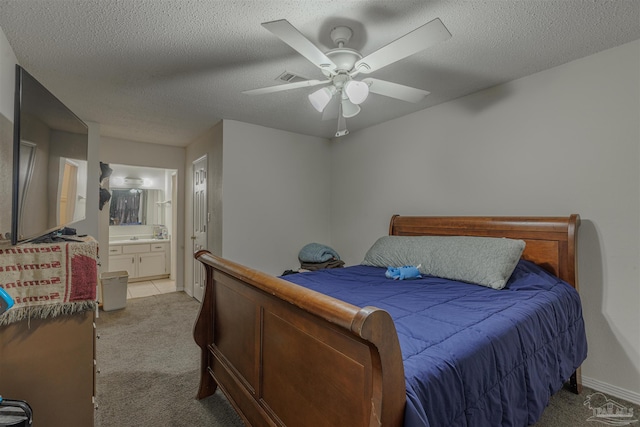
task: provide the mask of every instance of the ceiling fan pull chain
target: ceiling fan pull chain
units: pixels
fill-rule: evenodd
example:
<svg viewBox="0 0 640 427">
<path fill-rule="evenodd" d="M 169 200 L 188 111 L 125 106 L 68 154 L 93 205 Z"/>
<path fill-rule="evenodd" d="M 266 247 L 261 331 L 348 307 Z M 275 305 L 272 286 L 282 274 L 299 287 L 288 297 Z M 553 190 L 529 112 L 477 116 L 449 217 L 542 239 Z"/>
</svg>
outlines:
<svg viewBox="0 0 640 427">
<path fill-rule="evenodd" d="M 342 105 L 340 104 L 339 103 L 338 124 L 337 130 L 335 135 L 336 137 L 340 137 L 349 134 L 349 132 L 346 126 L 346 120 L 343 115 L 342 109 Z"/>
</svg>

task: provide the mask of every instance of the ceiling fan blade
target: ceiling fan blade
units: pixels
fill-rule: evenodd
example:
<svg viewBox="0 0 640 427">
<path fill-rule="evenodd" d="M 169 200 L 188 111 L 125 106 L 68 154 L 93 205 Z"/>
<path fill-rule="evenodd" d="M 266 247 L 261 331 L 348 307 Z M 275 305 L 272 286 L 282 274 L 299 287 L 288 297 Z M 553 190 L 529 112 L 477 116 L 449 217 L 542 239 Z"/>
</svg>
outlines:
<svg viewBox="0 0 640 427">
<path fill-rule="evenodd" d="M 361 73 L 368 74 L 425 49 L 437 43 L 441 42 L 450 38 L 451 34 L 439 18 L 435 19 L 379 49 L 363 58 L 355 63 L 354 69 Z"/>
<path fill-rule="evenodd" d="M 368 83 L 370 92 L 389 97 L 413 103 L 417 103 L 423 100 L 430 92 L 423 90 L 387 81 L 371 78 L 366 78 L 361 81 Z"/>
<path fill-rule="evenodd" d="M 329 70 L 333 72 L 337 69 L 336 64 L 329 58 L 292 25 L 286 19 L 262 23 L 262 26 L 271 32 L 319 68 Z"/>
<path fill-rule="evenodd" d="M 331 82 L 330 80 L 306 80 L 304 81 L 272 86 L 244 91 L 241 93 L 251 95 L 256 95 L 279 92 L 298 88 L 305 87 L 309 87 L 323 84 L 327 84 Z"/>
</svg>

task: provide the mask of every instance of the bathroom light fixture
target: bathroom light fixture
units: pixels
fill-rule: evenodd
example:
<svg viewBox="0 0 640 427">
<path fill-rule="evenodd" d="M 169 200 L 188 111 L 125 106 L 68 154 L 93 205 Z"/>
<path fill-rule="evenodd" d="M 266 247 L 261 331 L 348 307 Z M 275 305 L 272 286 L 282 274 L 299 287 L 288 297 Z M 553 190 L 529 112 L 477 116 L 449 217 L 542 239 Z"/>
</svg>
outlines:
<svg viewBox="0 0 640 427">
<path fill-rule="evenodd" d="M 130 186 L 141 186 L 144 184 L 144 180 L 140 178 L 129 177 L 125 177 L 123 181 L 123 184 Z"/>
</svg>

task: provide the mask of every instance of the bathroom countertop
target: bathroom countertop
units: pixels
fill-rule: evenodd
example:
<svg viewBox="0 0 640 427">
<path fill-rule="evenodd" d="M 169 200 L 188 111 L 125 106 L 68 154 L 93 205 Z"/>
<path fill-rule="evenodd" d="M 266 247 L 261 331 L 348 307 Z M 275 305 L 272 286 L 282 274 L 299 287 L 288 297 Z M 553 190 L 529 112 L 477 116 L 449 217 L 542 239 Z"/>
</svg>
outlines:
<svg viewBox="0 0 640 427">
<path fill-rule="evenodd" d="M 114 240 L 110 240 L 108 245 L 129 245 L 138 244 L 159 243 L 169 243 L 171 239 L 163 239 L 145 238 L 141 238 L 133 240 L 129 238 L 130 239 Z"/>
</svg>

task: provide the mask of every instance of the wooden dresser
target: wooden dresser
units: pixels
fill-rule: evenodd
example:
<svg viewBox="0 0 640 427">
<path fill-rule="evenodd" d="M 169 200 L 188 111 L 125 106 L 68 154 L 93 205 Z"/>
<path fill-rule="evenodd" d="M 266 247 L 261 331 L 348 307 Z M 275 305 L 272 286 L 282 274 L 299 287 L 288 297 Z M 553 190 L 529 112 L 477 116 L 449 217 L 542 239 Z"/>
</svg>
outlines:
<svg viewBox="0 0 640 427">
<path fill-rule="evenodd" d="M 97 249 L 95 241 L 81 242 L 27 245 L 12 247 L 0 246 L 0 285 L 16 300 L 16 305 L 0 317 L 0 395 L 8 399 L 19 399 L 27 401 L 33 410 L 34 425 L 48 427 L 69 426 L 90 427 L 94 425 L 95 367 L 95 288 L 97 281 L 96 256 Z"/>
</svg>

